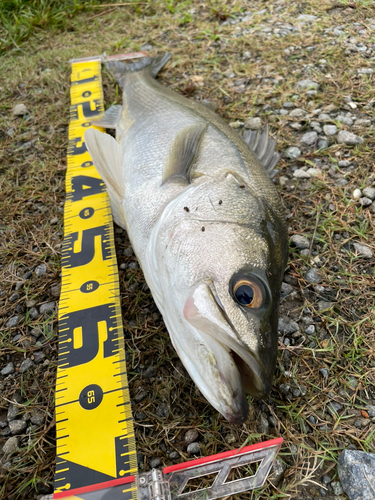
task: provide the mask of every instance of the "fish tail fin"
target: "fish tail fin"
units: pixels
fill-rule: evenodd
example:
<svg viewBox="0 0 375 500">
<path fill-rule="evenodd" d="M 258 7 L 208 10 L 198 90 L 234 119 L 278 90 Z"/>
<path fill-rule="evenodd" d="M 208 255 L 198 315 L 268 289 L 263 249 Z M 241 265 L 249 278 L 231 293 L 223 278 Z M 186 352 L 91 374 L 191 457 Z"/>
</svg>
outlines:
<svg viewBox="0 0 375 500">
<path fill-rule="evenodd" d="M 135 62 L 128 63 L 124 63 L 120 61 L 111 61 L 106 63 L 106 67 L 111 71 L 122 88 L 127 74 L 141 71 L 146 69 L 154 77 L 156 77 L 158 73 L 164 66 L 171 57 L 170 53 L 166 52 L 166 53 L 160 56 L 154 57 L 145 57 Z"/>
</svg>

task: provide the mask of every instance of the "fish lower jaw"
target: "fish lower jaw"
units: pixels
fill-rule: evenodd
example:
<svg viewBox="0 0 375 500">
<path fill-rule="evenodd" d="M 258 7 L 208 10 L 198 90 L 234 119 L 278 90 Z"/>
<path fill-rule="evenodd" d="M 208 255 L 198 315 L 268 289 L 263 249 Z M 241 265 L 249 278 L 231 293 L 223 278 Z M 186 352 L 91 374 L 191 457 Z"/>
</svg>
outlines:
<svg viewBox="0 0 375 500">
<path fill-rule="evenodd" d="M 271 385 L 265 376 L 259 377 L 254 371 L 247 361 L 242 358 L 237 352 L 231 350 L 230 353 L 236 365 L 240 375 L 243 388 L 244 392 L 258 399 L 262 399 L 269 393 L 271 389 Z"/>
</svg>

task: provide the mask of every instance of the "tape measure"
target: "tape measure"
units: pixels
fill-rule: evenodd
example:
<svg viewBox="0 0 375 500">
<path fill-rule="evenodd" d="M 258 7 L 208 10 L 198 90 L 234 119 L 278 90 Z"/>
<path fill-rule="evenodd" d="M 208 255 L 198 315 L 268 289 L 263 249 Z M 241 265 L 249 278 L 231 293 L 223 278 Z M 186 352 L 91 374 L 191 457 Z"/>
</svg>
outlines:
<svg viewBox="0 0 375 500">
<path fill-rule="evenodd" d="M 110 57 L 100 56 L 72 62 L 71 87 L 71 102 L 66 182 L 66 198 L 64 214 L 64 238 L 62 254 L 62 286 L 59 307 L 59 349 L 55 399 L 57 450 L 54 493 L 43 498 L 49 500 L 64 498 L 68 500 L 197 500 L 203 496 L 210 500 L 260 487 L 264 484 L 282 442 L 281 438 L 172 466 L 138 475 L 134 432 L 128 386 L 116 257 L 110 204 L 105 185 L 96 170 L 83 140 L 84 132 L 90 126 L 93 119 L 103 114 L 104 108 L 101 78 L 101 61 L 113 59 L 120 60 L 147 56 L 143 52 Z M 191 479 L 203 477 L 214 473 L 218 475 L 211 487 L 186 492 L 185 487 Z M 241 479 L 227 481 L 231 470 L 253 463 L 260 464 L 256 472 Z"/>
</svg>

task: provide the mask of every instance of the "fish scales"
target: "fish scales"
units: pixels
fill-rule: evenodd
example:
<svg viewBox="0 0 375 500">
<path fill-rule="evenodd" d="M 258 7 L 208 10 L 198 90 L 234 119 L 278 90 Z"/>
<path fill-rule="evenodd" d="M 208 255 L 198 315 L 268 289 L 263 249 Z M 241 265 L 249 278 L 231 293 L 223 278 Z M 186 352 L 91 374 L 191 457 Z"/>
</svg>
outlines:
<svg viewBox="0 0 375 500">
<path fill-rule="evenodd" d="M 123 88 L 123 105 L 111 107 L 97 124 L 116 129 L 116 139 L 91 128 L 85 135 L 85 142 L 96 166 L 107 186 L 115 221 L 126 229 L 158 308 L 162 314 L 174 347 L 191 376 L 209 402 L 231 422 L 243 422 L 249 408 L 245 394 L 262 397 L 270 390 L 277 354 L 277 319 L 280 288 L 287 257 L 287 234 L 282 204 L 270 176 L 278 156 L 274 152 L 275 141 L 269 139 L 267 129 L 261 136 L 247 138 L 253 149 L 213 111 L 162 86 L 154 78 L 169 57 L 162 56 L 127 65 L 116 62 L 110 66 Z"/>
</svg>

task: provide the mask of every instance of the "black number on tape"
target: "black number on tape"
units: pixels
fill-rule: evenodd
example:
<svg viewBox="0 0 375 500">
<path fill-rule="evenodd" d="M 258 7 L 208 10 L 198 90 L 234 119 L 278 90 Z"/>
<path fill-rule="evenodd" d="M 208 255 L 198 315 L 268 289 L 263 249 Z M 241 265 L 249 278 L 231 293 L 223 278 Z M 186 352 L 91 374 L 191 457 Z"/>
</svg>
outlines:
<svg viewBox="0 0 375 500">
<path fill-rule="evenodd" d="M 72 82 L 72 86 L 75 86 L 92 82 L 98 81 L 99 79 L 98 75 L 96 75 L 94 76 L 89 78 L 78 80 Z"/>
<path fill-rule="evenodd" d="M 90 118 L 102 114 L 102 107 L 99 99 L 95 99 L 95 100 L 76 104 L 71 106 L 70 110 L 71 120 L 78 120 L 79 115 L 78 112 L 78 106 L 82 106 L 82 112 L 85 118 Z M 90 109 L 92 104 L 94 104 L 94 109 Z"/>
<path fill-rule="evenodd" d="M 97 290 L 99 287 L 100 286 L 98 282 L 94 280 L 86 282 L 80 287 L 80 291 L 83 293 L 90 293 Z"/>
<path fill-rule="evenodd" d="M 102 180 L 97 178 L 83 175 L 72 177 L 72 200 L 77 201 L 81 200 L 85 197 L 98 194 L 105 190 L 105 186 Z"/>
<path fill-rule="evenodd" d="M 106 225 L 92 228 L 82 231 L 81 251 L 76 253 L 72 252 L 66 257 L 66 261 L 64 262 L 64 266 L 76 267 L 86 265 L 93 260 L 95 253 L 95 237 L 100 235 L 101 242 L 102 256 L 103 260 L 111 259 L 111 251 L 109 246 L 109 235 L 105 232 L 109 230 Z M 74 249 L 74 242 L 78 240 L 79 236 L 79 232 L 75 232 L 71 234 L 70 243 Z"/>
<path fill-rule="evenodd" d="M 73 156 L 82 154 L 88 151 L 85 144 L 81 137 L 77 137 L 77 138 L 72 139 L 69 141 L 68 148 L 68 155 L 73 155 Z M 81 143 L 79 147 L 78 144 Z"/>
<path fill-rule="evenodd" d="M 87 219 L 91 218 L 95 211 L 92 207 L 88 207 L 84 209 L 82 209 L 79 213 L 79 217 L 82 219 Z"/>
<path fill-rule="evenodd" d="M 79 398 L 79 402 L 82 407 L 87 410 L 91 410 L 97 408 L 103 400 L 103 391 L 101 387 L 95 384 L 91 384 L 83 389 L 80 394 Z"/>
<path fill-rule="evenodd" d="M 64 332 L 60 336 L 63 341 L 60 348 L 62 352 L 59 359 L 59 363 L 69 367 L 81 365 L 92 361 L 97 355 L 99 351 L 100 341 L 103 342 L 104 358 L 110 357 L 116 353 L 118 349 L 116 340 L 118 336 L 117 333 L 116 314 L 113 305 L 106 304 L 71 313 L 60 320 L 60 328 Z"/>
</svg>

